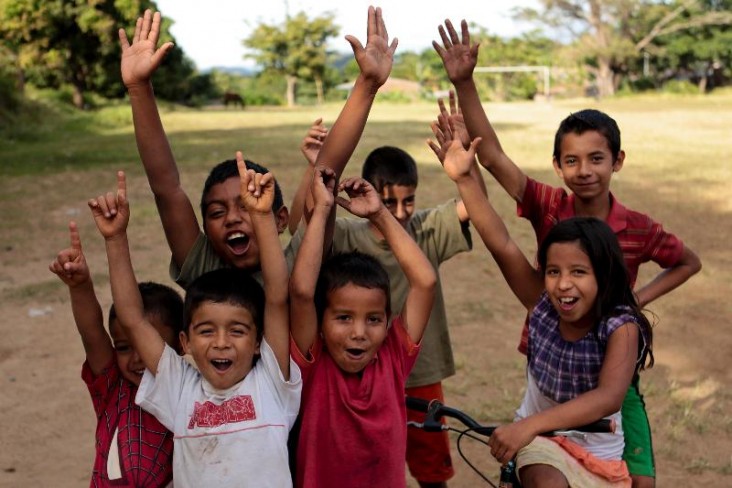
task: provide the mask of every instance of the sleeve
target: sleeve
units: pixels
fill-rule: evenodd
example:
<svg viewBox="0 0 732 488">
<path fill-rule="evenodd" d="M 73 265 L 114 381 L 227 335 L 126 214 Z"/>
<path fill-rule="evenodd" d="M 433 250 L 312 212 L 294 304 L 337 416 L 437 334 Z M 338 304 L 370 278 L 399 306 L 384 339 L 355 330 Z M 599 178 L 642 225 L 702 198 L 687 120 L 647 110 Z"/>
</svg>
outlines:
<svg viewBox="0 0 732 488">
<path fill-rule="evenodd" d="M 143 409 L 156 417 L 160 423 L 170 431 L 174 431 L 175 421 L 175 415 L 182 397 L 187 376 L 189 380 L 198 374 L 187 361 L 166 344 L 163 353 L 159 362 L 157 375 L 153 375 L 150 371 L 146 369 L 136 395 L 135 403 Z"/>
<path fill-rule="evenodd" d="M 307 381 L 314 366 L 318 360 L 322 349 L 322 345 L 319 336 L 315 341 L 308 352 L 307 356 L 302 354 L 291 335 L 290 340 L 290 355 L 292 360 L 296 364 L 301 375 L 302 381 Z"/>
<path fill-rule="evenodd" d="M 556 207 L 566 193 L 563 189 L 550 186 L 539 182 L 527 176 L 526 186 L 523 197 L 517 204 L 517 213 L 519 217 L 523 217 L 530 221 L 535 229 L 540 228 L 543 219 L 546 215 L 554 212 L 552 207 Z"/>
<path fill-rule="evenodd" d="M 468 223 L 460 222 L 457 212 L 457 200 L 453 199 L 441 205 L 425 212 L 420 226 L 415 229 L 415 238 L 424 250 L 424 241 L 432 239 L 437 258 L 439 263 L 449 259 L 458 253 L 472 250 L 472 238 Z"/>
<path fill-rule="evenodd" d="M 669 268 L 675 266 L 681 258 L 684 248 L 682 241 L 673 234 L 665 231 L 661 224 L 651 220 L 651 225 L 650 238 L 646 250 L 646 254 L 650 260 L 656 263 L 663 268 Z"/>
<path fill-rule="evenodd" d="M 95 412 L 98 418 L 103 414 L 107 406 L 111 401 L 114 394 L 114 386 L 120 381 L 120 372 L 118 368 L 115 355 L 105 367 L 101 374 L 97 376 L 94 375 L 87 361 L 83 363 L 81 376 L 89 391 Z"/>
<path fill-rule="evenodd" d="M 421 349 L 421 343 L 417 344 L 413 343 L 404 324 L 402 317 L 400 315 L 393 318 L 389 333 L 395 343 L 398 350 L 398 357 L 402 358 L 403 373 L 405 378 L 409 375 L 415 364 Z"/>
<path fill-rule="evenodd" d="M 300 369 L 291 355 L 290 358 L 290 380 L 286 381 L 280 369 L 276 358 L 268 343 L 263 339 L 260 346 L 261 353 L 260 362 L 273 389 L 276 393 L 278 399 L 283 409 L 291 418 L 291 424 L 293 424 L 299 410 L 302 386 L 302 378 Z"/>
<path fill-rule="evenodd" d="M 201 232 L 187 256 L 183 265 L 179 268 L 171 258 L 169 269 L 169 275 L 177 284 L 186 289 L 190 283 L 203 274 L 207 272 L 225 267 L 226 265 L 214 251 L 208 239 L 205 234 Z"/>
<path fill-rule="evenodd" d="M 618 309 L 616 314 L 607 319 L 601 328 L 600 333 L 603 337 L 603 338 L 606 343 L 610 336 L 621 327 L 630 323 L 635 324 L 639 331 L 640 340 L 641 342 L 638 347 L 638 360 L 642 359 L 648 343 L 647 340 L 646 333 L 641 326 L 639 319 L 633 312 L 628 309 Z"/>
</svg>

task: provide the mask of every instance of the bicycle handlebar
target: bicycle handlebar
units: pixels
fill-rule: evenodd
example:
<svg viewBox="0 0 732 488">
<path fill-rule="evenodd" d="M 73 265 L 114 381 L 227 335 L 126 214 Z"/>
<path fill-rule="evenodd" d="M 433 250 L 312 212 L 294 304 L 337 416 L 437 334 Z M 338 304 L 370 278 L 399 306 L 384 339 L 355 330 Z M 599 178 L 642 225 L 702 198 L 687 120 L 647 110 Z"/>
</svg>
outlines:
<svg viewBox="0 0 732 488">
<path fill-rule="evenodd" d="M 440 421 L 442 417 L 447 417 L 456 419 L 475 432 L 489 437 L 497 427 L 491 426 L 484 426 L 480 424 L 468 415 L 460 410 L 446 406 L 437 400 L 428 401 L 420 398 L 406 396 L 405 399 L 407 409 L 426 413 L 425 420 L 420 427 L 424 430 L 430 432 L 442 431 L 444 427 Z M 566 429 L 558 429 L 554 431 L 540 434 L 544 436 L 563 435 L 576 431 L 584 433 L 610 433 L 615 432 L 616 425 L 614 420 L 610 419 L 600 419 L 600 420 L 578 427 L 574 427 Z"/>
</svg>

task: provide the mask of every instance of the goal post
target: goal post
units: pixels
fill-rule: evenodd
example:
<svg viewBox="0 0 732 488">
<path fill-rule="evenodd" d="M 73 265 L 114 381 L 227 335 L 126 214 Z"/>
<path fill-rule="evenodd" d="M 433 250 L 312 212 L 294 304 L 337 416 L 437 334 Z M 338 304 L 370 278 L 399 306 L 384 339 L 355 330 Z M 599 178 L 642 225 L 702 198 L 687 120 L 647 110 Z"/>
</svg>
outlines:
<svg viewBox="0 0 732 488">
<path fill-rule="evenodd" d="M 527 65 L 522 66 L 505 66 L 483 67 L 476 67 L 473 72 L 484 73 L 498 73 L 521 72 L 538 72 L 543 74 L 543 90 L 544 96 L 548 99 L 550 92 L 550 66 L 538 65 L 533 66 Z"/>
</svg>

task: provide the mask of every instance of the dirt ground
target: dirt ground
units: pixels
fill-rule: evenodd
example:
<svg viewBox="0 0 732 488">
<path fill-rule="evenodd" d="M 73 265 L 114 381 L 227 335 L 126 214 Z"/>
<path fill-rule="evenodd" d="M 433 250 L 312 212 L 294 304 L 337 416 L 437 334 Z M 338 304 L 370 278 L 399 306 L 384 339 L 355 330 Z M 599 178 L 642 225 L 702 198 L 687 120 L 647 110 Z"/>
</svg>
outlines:
<svg viewBox="0 0 732 488">
<path fill-rule="evenodd" d="M 84 354 L 72 320 L 66 288 L 46 269 L 56 252 L 67 245 L 66 225 L 69 219 L 78 220 L 85 250 L 103 308 L 109 307 L 110 299 L 104 250 L 85 203 L 90 194 L 114 185 L 114 176 L 107 171 L 93 170 L 77 173 L 65 172 L 46 176 L 4 177 L 0 184 L 0 332 L 0 486 L 39 486 L 72 487 L 87 486 L 93 458 L 95 417 L 80 374 Z M 656 367 L 642 374 L 641 384 L 653 428 L 659 487 L 689 485 L 717 487 L 732 486 L 732 361 L 732 325 L 729 242 L 732 237 L 728 205 L 714 205 L 699 198 L 685 199 L 682 188 L 661 193 L 652 186 L 622 180 L 621 198 L 652 215 L 683 236 L 703 259 L 704 269 L 690 283 L 649 307 L 656 315 L 655 343 Z M 522 394 L 524 359 L 515 351 L 524 313 L 477 238 L 474 252 L 458 256 L 443 266 L 442 273 L 458 373 L 446 382 L 447 401 L 487 423 L 508 421 Z M 130 229 L 134 263 L 140 280 L 167 281 L 168 253 L 149 189 L 139 169 L 128 177 L 133 216 Z M 455 193 L 436 166 L 421 167 L 420 206 L 439 204 Z M 527 222 L 516 219 L 512 202 L 489 181 L 493 201 L 529 254 L 534 251 L 533 234 Z M 469 446 L 467 452 L 486 474 L 494 475 L 499 468 L 483 446 Z M 470 487 L 482 484 L 455 452 L 456 477 L 451 486 Z M 299 170 L 275 164 L 273 168 L 288 196 L 293 194 Z M 205 177 L 205 167 L 185 173 L 183 183 L 195 200 Z M 648 264 L 638 280 L 642 284 L 659 271 Z M 555 182 L 547 168 L 532 173 L 538 179 Z"/>
</svg>

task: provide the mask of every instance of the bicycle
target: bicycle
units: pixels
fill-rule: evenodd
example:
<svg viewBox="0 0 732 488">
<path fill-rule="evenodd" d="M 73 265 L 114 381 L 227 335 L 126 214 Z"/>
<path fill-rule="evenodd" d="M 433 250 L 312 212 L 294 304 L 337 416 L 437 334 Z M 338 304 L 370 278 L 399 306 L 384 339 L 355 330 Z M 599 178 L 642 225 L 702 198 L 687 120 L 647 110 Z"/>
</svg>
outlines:
<svg viewBox="0 0 732 488">
<path fill-rule="evenodd" d="M 483 473 L 471 463 L 461 449 L 461 441 L 463 437 L 467 437 L 487 445 L 487 442 L 472 434 L 474 433 L 488 438 L 498 426 L 487 426 L 479 423 L 463 411 L 446 406 L 437 400 L 428 401 L 424 399 L 406 396 L 405 401 L 408 409 L 425 413 L 425 418 L 423 422 L 408 421 L 407 426 L 414 428 L 419 428 L 429 432 L 439 432 L 443 430 L 453 431 L 459 434 L 456 442 L 458 452 L 464 461 L 477 475 L 494 488 L 521 488 L 515 469 L 515 463 L 513 459 L 501 467 L 499 481 L 497 486 Z M 587 433 L 601 433 L 614 432 L 615 428 L 614 420 L 606 419 L 602 419 L 583 426 L 543 433 L 542 436 L 559 436 L 583 438 Z M 462 430 L 454 428 L 441 422 L 442 417 L 452 418 L 462 423 L 467 429 Z"/>
</svg>

